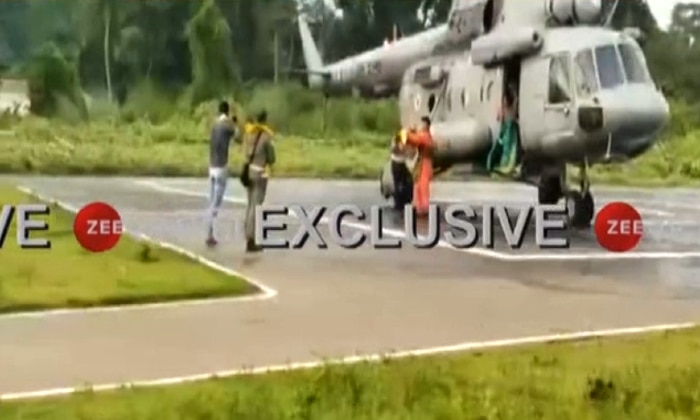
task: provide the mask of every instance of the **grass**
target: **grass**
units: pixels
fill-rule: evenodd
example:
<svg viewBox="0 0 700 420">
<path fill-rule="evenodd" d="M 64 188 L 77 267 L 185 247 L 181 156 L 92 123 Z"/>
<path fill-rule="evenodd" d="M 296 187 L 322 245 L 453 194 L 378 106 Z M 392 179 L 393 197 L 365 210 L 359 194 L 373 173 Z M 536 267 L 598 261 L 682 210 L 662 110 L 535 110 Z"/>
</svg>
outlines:
<svg viewBox="0 0 700 420">
<path fill-rule="evenodd" d="M 165 123 L 155 124 L 140 120 L 130 123 L 111 123 L 103 121 L 87 124 L 69 124 L 62 121 L 33 118 L 21 122 L 0 135 L 0 173 L 19 173 L 65 175 L 198 176 L 205 175 L 207 170 L 208 146 L 206 123 L 196 119 L 189 120 L 176 117 Z M 362 131 L 350 131 L 342 133 L 334 132 L 324 137 L 319 133 L 315 139 L 292 135 L 279 134 L 276 142 L 278 157 L 274 175 L 283 177 L 316 178 L 377 179 L 388 156 L 388 136 Z M 697 184 L 700 179 L 700 133 L 692 132 L 687 135 L 664 141 L 646 155 L 630 164 L 596 167 L 591 172 L 592 181 L 596 184 L 639 186 L 680 186 Z M 235 170 L 241 166 L 240 146 L 233 147 L 231 167 Z"/>
<path fill-rule="evenodd" d="M 108 175 L 198 176 L 206 174 L 208 162 L 208 141 L 206 125 L 199 125 L 196 121 L 176 120 L 159 126 L 141 122 L 120 126 L 103 123 L 79 126 L 33 118 L 14 127 L 14 133 L 0 135 L 0 173 L 28 173 L 77 175 L 81 174 Z M 275 169 L 277 176 L 310 177 L 360 178 L 370 176 L 376 179 L 388 153 L 387 141 L 382 141 L 375 135 L 358 133 L 341 139 L 312 140 L 296 136 L 278 136 L 276 143 L 279 162 Z M 233 145 L 231 166 L 237 170 L 241 163 L 240 146 Z"/>
<path fill-rule="evenodd" d="M 344 366 L 332 365 L 319 369 L 230 378 L 161 388 L 137 388 L 106 393 L 84 392 L 73 396 L 35 401 L 0 403 L 0 417 L 7 420 L 49 419 L 54 420 L 81 419 L 158 419 L 166 420 L 189 419 L 384 419 L 515 419 L 631 419 L 700 419 L 700 329 L 631 337 L 534 346 L 455 355 L 408 359 Z"/>
<path fill-rule="evenodd" d="M 2 259 L 0 266 L 0 312 L 100 306 L 111 304 L 132 304 L 180 299 L 201 298 L 247 294 L 254 291 L 253 287 L 243 280 L 229 276 L 204 266 L 180 254 L 123 236 L 117 246 L 111 251 L 99 254 L 92 254 L 82 249 L 75 239 L 72 231 L 73 215 L 53 205 L 51 215 L 45 217 L 51 231 L 39 234 L 52 240 L 52 250 L 23 250 L 18 248 L 14 241 L 14 224 L 1 251 Z M 17 204 L 38 201 L 10 187 L 0 185 L 0 204 Z"/>
<path fill-rule="evenodd" d="M 0 172 L 64 175 L 203 176 L 207 170 L 208 128 L 217 102 L 209 101 L 193 107 L 175 92 L 158 87 L 150 81 L 141 81 L 122 107 L 107 102 L 99 95 L 90 98 L 89 122 L 84 122 L 77 109 L 66 100 L 60 100 L 52 119 L 33 117 L 19 121 L 10 115 L 0 115 Z M 375 100 L 370 101 L 350 98 L 335 98 L 324 103 L 322 94 L 294 83 L 272 84 L 254 84 L 227 98 L 233 106 L 233 111 L 241 120 L 263 108 L 268 109 L 272 125 L 279 133 L 277 137 L 278 162 L 275 170 L 278 177 L 376 179 L 388 158 L 390 136 L 400 126 L 395 99 Z M 697 184 L 700 179 L 700 122 L 697 105 L 672 100 L 670 125 L 655 148 L 640 158 L 628 164 L 596 167 L 589 172 L 594 183 L 633 186 L 683 186 Z M 238 145 L 232 153 L 234 171 L 240 167 L 242 154 Z M 444 178 L 453 178 L 448 171 Z"/>
</svg>

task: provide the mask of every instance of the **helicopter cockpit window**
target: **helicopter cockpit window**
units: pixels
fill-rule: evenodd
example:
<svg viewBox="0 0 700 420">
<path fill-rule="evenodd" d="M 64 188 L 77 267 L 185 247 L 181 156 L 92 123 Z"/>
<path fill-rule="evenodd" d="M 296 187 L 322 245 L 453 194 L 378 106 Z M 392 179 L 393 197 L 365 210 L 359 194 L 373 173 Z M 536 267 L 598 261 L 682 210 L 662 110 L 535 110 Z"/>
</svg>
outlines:
<svg viewBox="0 0 700 420">
<path fill-rule="evenodd" d="M 571 72 L 568 53 L 552 57 L 549 70 L 549 88 L 548 99 L 550 104 L 562 104 L 570 102 L 572 99 L 571 84 Z"/>
<path fill-rule="evenodd" d="M 650 77 L 647 71 L 646 66 L 642 58 L 640 49 L 639 51 L 634 44 L 627 43 L 619 44 L 619 49 L 628 83 L 650 83 Z"/>
<path fill-rule="evenodd" d="M 574 61 L 574 72 L 577 89 L 577 93 L 579 97 L 585 98 L 598 91 L 598 82 L 596 73 L 595 62 L 592 51 L 588 49 L 578 52 Z"/>
<path fill-rule="evenodd" d="M 625 83 L 625 80 L 623 72 L 616 48 L 614 45 L 608 45 L 595 48 L 595 54 L 597 65 L 597 70 L 600 81 L 601 88 L 608 89 L 616 87 Z"/>
</svg>

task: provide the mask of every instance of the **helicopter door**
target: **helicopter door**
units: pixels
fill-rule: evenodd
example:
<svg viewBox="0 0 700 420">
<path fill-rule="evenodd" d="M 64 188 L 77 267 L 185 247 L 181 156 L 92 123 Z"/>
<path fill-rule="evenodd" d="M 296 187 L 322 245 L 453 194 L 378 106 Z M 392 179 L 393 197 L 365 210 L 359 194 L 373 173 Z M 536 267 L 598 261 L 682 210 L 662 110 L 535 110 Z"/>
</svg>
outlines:
<svg viewBox="0 0 700 420">
<path fill-rule="evenodd" d="M 549 56 L 536 58 L 524 61 L 521 76 L 520 97 L 520 125 L 523 143 L 523 147 L 527 149 L 541 149 L 548 145 L 550 137 L 556 138 L 571 135 L 575 127 L 574 108 L 574 98 L 572 86 L 571 67 L 571 59 L 569 53 L 561 53 Z"/>
<path fill-rule="evenodd" d="M 503 90 L 503 73 L 500 67 L 485 70 L 482 81 L 482 85 L 480 91 L 480 101 L 486 106 L 482 109 L 485 114 L 483 116 L 484 119 L 492 129 L 496 136 L 500 130 L 498 116 L 501 105 Z"/>
</svg>

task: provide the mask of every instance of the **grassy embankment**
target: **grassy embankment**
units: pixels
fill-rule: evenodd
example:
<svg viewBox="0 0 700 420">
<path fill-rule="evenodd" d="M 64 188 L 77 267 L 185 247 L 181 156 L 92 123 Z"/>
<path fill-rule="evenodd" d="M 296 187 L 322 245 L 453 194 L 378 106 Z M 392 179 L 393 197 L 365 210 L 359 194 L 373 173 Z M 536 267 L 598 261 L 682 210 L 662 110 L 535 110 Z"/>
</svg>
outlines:
<svg viewBox="0 0 700 420">
<path fill-rule="evenodd" d="M 0 172 L 56 174 L 192 176 L 206 174 L 208 161 L 208 141 L 205 127 L 189 120 L 177 119 L 158 127 L 146 122 L 117 125 L 99 123 L 78 127 L 63 123 L 36 119 L 14 126 L 14 134 L 0 136 Z M 386 146 L 370 135 L 349 139 L 330 138 L 322 140 L 283 135 L 278 136 L 277 147 L 279 162 L 276 168 L 276 176 L 347 178 L 378 177 L 379 171 L 387 157 Z M 240 149 L 234 146 L 231 167 L 236 170 L 240 167 L 241 159 Z"/>
<path fill-rule="evenodd" d="M 97 102 L 93 105 L 91 123 L 79 122 L 70 114 L 49 120 L 33 118 L 19 123 L 4 122 L 0 128 L 11 129 L 12 133 L 0 135 L 0 172 L 58 174 L 99 174 L 185 176 L 205 174 L 207 162 L 207 127 L 216 104 L 205 104 L 193 111 L 184 111 L 175 98 L 165 98 L 144 87 L 143 94 L 136 96 L 120 110 L 107 109 Z M 262 87 L 240 98 L 241 106 L 238 112 L 243 115 L 243 109 L 256 110 L 264 106 L 269 110 L 273 126 L 281 133 L 277 143 L 279 160 L 276 170 L 277 176 L 335 178 L 357 178 L 376 179 L 387 157 L 390 133 L 398 126 L 395 103 L 390 100 L 366 102 L 350 99 L 333 99 L 328 105 L 324 124 L 322 101 L 317 94 L 297 88 Z M 654 150 L 633 163 L 593 169 L 593 182 L 630 185 L 688 185 L 700 180 L 700 122 L 694 109 L 674 103 L 671 127 Z M 238 169 L 241 153 L 234 153 L 233 167 Z"/>
<path fill-rule="evenodd" d="M 0 417 L 9 420 L 49 419 L 53 420 L 84 419 L 256 419 L 451 419 L 460 420 L 493 418 L 518 420 L 535 419 L 700 419 L 700 330 L 690 330 L 633 337 L 535 346 L 447 356 L 386 361 L 382 363 L 347 366 L 328 366 L 321 369 L 212 380 L 205 382 L 151 389 L 138 388 L 98 394 L 86 392 L 69 397 L 36 401 L 0 403 Z"/>
<path fill-rule="evenodd" d="M 92 254 L 82 249 L 75 239 L 72 230 L 73 216 L 52 204 L 52 214 L 43 218 L 49 222 L 50 232 L 34 233 L 42 237 L 48 237 L 52 243 L 52 250 L 23 250 L 18 248 L 14 240 L 14 222 L 3 247 L 0 268 L 0 312 L 72 307 L 87 307 L 114 304 L 128 304 L 194 298 L 240 295 L 254 292 L 253 287 L 243 280 L 220 273 L 182 255 L 124 236 L 112 251 L 100 254 Z M 29 197 L 9 186 L 0 185 L 0 204 L 18 204 L 37 200 Z"/>
</svg>

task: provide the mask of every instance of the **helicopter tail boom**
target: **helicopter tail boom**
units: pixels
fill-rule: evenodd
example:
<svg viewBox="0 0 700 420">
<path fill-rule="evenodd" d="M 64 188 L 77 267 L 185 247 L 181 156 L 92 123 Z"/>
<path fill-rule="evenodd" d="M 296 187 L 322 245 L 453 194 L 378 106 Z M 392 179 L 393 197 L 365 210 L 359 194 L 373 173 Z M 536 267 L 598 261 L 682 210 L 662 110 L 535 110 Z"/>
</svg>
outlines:
<svg viewBox="0 0 700 420">
<path fill-rule="evenodd" d="M 298 20 L 300 37 L 301 38 L 303 54 L 308 76 L 308 82 L 310 87 L 321 87 L 324 83 L 324 77 L 323 73 L 324 64 L 320 53 L 312 36 L 309 26 L 303 16 L 299 16 Z"/>
</svg>

